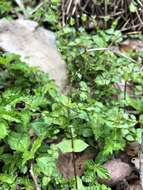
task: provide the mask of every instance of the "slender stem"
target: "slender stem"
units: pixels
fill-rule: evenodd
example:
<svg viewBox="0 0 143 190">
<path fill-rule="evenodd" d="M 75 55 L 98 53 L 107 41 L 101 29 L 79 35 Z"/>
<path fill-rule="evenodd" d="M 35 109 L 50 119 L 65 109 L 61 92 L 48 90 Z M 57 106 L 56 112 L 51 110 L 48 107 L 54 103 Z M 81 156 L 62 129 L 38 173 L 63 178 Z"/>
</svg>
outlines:
<svg viewBox="0 0 143 190">
<path fill-rule="evenodd" d="M 127 92 L 127 81 L 125 81 L 124 88 L 124 114 L 126 110 L 126 104 L 125 104 Z"/>
<path fill-rule="evenodd" d="M 86 52 L 99 51 L 111 51 L 117 54 L 118 55 L 123 57 L 135 63 L 137 63 L 137 61 L 133 59 L 130 57 L 129 57 L 125 54 L 121 52 L 116 48 L 112 47 L 108 47 L 110 48 L 99 48 L 87 49 Z"/>
<path fill-rule="evenodd" d="M 40 186 L 39 186 L 37 177 L 34 173 L 33 168 L 33 163 L 31 163 L 30 170 L 31 171 L 29 171 L 35 185 L 35 189 L 37 190 L 41 190 Z"/>
<path fill-rule="evenodd" d="M 74 150 L 75 150 L 74 145 L 74 140 L 72 132 L 72 130 L 70 127 L 71 139 L 72 148 L 73 162 L 74 172 L 75 182 L 76 190 L 78 190 L 77 176 L 76 163 L 76 158 Z"/>
<path fill-rule="evenodd" d="M 74 145 L 74 141 L 72 129 L 70 125 L 70 121 L 69 119 L 68 124 L 70 130 L 71 142 L 72 150 L 73 164 L 74 170 L 75 184 L 76 190 L 78 190 L 77 176 L 76 165 L 76 156 L 74 150 L 75 150 Z M 68 118 L 70 118 L 70 111 L 68 106 Z"/>
<path fill-rule="evenodd" d="M 64 28 L 65 24 L 65 0 L 62 0 L 62 25 Z"/>
</svg>

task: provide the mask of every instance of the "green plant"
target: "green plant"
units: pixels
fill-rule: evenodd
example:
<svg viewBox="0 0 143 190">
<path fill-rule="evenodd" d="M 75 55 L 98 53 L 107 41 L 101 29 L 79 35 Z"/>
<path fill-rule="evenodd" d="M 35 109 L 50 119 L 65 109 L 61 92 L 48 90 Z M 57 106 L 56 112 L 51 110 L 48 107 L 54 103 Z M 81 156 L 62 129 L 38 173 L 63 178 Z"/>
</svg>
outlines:
<svg viewBox="0 0 143 190">
<path fill-rule="evenodd" d="M 5 16 L 6 16 L 11 13 L 12 5 L 10 1 L 2 0 L 0 2 L 0 18 L 1 18 Z"/>
<path fill-rule="evenodd" d="M 96 160 L 97 164 L 101 164 L 111 156 L 114 152 L 122 149 L 127 141 L 136 139 L 136 130 L 133 128 L 137 121 L 133 115 L 125 113 L 122 109 L 116 108 L 112 104 L 106 105 L 90 97 L 86 83 L 81 82 L 81 95 L 80 100 L 61 95 L 58 92 L 53 81 L 49 80 L 48 76 L 35 68 L 29 68 L 25 63 L 21 62 L 18 56 L 14 55 L 1 55 L 0 60 L 0 96 L 1 94 L 0 115 L 1 120 L 0 129 L 0 158 L 1 168 L 0 181 L 2 189 L 11 190 L 17 187 L 28 189 L 34 189 L 34 184 L 30 177 L 30 168 L 32 163 L 35 175 L 39 177 L 40 183 L 43 189 L 50 188 L 52 189 L 54 183 L 58 188 L 63 189 L 67 187 L 67 182 L 58 174 L 55 163 L 58 156 L 58 148 L 62 149 L 62 151 L 68 152 L 72 151 L 71 142 L 73 141 L 75 151 L 82 151 L 89 145 L 95 146 L 95 141 L 98 142 L 99 153 Z M 66 146 L 63 139 L 58 146 L 46 142 L 57 139 L 61 132 L 65 134 L 64 135 Z"/>
<path fill-rule="evenodd" d="M 44 0 L 42 3 L 42 5 L 37 11 L 30 15 L 30 19 L 34 19 L 34 20 L 39 22 L 37 23 L 43 24 L 41 23 L 45 23 L 45 25 L 49 28 L 53 30 L 55 30 L 59 29 L 60 25 L 59 19 L 60 17 L 60 13 L 59 9 L 60 5 L 60 0 L 51 0 L 53 1 Z M 32 10 L 31 11 L 32 13 Z"/>
<path fill-rule="evenodd" d="M 77 190 L 77 185 L 80 190 L 96 189 L 103 190 L 110 188 L 98 182 L 98 177 L 109 177 L 106 170 L 102 166 L 103 162 L 114 156 L 118 151 L 123 150 L 127 142 L 131 142 L 135 140 L 140 141 L 141 128 L 135 126 L 138 124 L 142 125 L 143 121 L 142 116 L 143 111 L 141 93 L 142 95 L 142 57 L 141 53 L 137 52 L 122 53 L 117 50 L 109 49 L 113 46 L 116 46 L 123 40 L 123 34 L 114 27 L 104 31 L 97 29 L 96 34 L 95 32 L 89 33 L 83 28 L 76 29 L 70 26 L 61 27 L 59 21 L 59 1 L 55 0 L 50 4 L 45 0 L 42 5 L 37 11 L 32 13 L 33 9 L 26 7 L 26 11 L 29 16 L 41 24 L 45 22 L 54 30 L 57 31 L 57 44 L 65 60 L 66 60 L 69 73 L 69 80 L 72 86 L 69 95 L 61 95 L 56 88 L 54 81 L 50 80 L 47 74 L 43 73 L 36 68 L 30 68 L 20 60 L 19 55 L 1 54 L 0 59 L 0 161 L 0 186 L 2 190 L 15 190 L 16 188 L 30 190 L 35 190 L 35 185 L 31 174 L 31 170 L 37 178 L 42 190 L 50 190 L 57 189 L 66 190 L 70 188 L 73 190 Z M 80 152 L 84 150 L 87 146 L 91 146 L 99 151 L 95 160 L 87 163 L 85 172 L 81 178 L 77 177 L 69 180 L 64 179 L 58 172 L 56 167 L 56 163 L 59 147 L 63 153 L 75 151 Z M 9 14 L 9 9 L 6 9 L 3 15 Z M 131 84 L 131 89 L 127 89 L 127 84 Z M 60 142 L 55 146 L 54 141 Z M 73 25 L 74 17 L 70 24 Z M 65 134 L 61 139 L 61 133 Z"/>
</svg>

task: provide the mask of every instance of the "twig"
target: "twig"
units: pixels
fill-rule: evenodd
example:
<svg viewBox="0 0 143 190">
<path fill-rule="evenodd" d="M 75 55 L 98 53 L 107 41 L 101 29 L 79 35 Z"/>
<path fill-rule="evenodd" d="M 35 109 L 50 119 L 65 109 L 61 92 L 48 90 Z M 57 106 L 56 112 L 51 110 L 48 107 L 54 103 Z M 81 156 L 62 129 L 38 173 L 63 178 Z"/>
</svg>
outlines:
<svg viewBox="0 0 143 190">
<path fill-rule="evenodd" d="M 108 12 L 107 14 L 108 10 L 108 7 L 107 2 L 108 1 L 104 0 L 104 9 L 105 13 L 104 14 L 106 18 L 107 16 Z M 105 28 L 107 28 L 107 20 L 105 18 Z"/>
<path fill-rule="evenodd" d="M 26 16 L 28 16 L 26 11 L 22 0 L 15 0 L 16 3 L 19 7 L 23 13 L 26 18 L 28 17 Z"/>
<path fill-rule="evenodd" d="M 126 110 L 126 101 L 127 89 L 127 81 L 125 81 L 124 86 L 124 114 Z"/>
<path fill-rule="evenodd" d="M 126 27 L 130 21 L 130 17 L 124 24 L 121 29 L 121 31 L 124 31 Z"/>
<path fill-rule="evenodd" d="M 87 0 L 87 1 L 83 7 L 82 8 L 83 12 L 85 10 L 88 5 L 90 1 L 91 0 Z M 94 3 L 94 2 L 93 1 L 93 3 Z"/>
<path fill-rule="evenodd" d="M 104 15 L 107 16 L 107 12 L 108 8 L 107 2 L 108 1 L 104 0 L 104 8 L 105 12 Z"/>
<path fill-rule="evenodd" d="M 121 53 L 118 49 L 114 47 L 109 47 L 111 48 L 99 48 L 87 49 L 86 52 L 99 51 L 111 51 L 129 60 L 135 63 L 136 63 L 138 62 L 133 59 L 129 57 L 123 53 Z"/>
<path fill-rule="evenodd" d="M 118 51 L 119 52 L 114 52 L 121 56 L 135 63 L 139 63 L 137 61 L 133 59 L 122 53 Z"/>
<path fill-rule="evenodd" d="M 34 9 L 35 10 L 32 10 L 29 16 L 36 12 L 37 10 L 41 8 L 42 5 L 43 7 L 44 2 L 41 2 L 41 3 L 37 5 Z"/>
<path fill-rule="evenodd" d="M 128 32 L 125 34 L 130 35 L 141 34 L 143 32 L 139 31 L 130 31 L 132 32 Z"/>
<path fill-rule="evenodd" d="M 118 11 L 120 12 L 112 13 L 105 16 L 112 18 L 110 17 L 113 17 L 118 16 L 123 14 L 124 13 L 126 12 L 124 11 Z M 97 17 L 100 18 L 104 19 L 106 17 L 103 15 Z"/>
<path fill-rule="evenodd" d="M 137 0 L 138 4 L 140 4 L 141 7 L 143 7 L 143 5 L 141 1 L 139 0 Z"/>
<path fill-rule="evenodd" d="M 33 171 L 33 163 L 31 163 L 30 170 L 31 171 L 29 171 L 32 178 L 34 182 L 36 190 L 41 190 L 40 186 L 39 185 L 37 179 L 37 175 L 36 177 Z"/>
<path fill-rule="evenodd" d="M 93 49 L 88 49 L 85 51 L 90 52 L 95 51 L 99 51 L 112 50 L 109 48 L 91 48 Z"/>
<path fill-rule="evenodd" d="M 62 13 L 62 25 L 64 28 L 65 24 L 65 0 L 62 0 L 62 7 L 61 5 Z"/>
<path fill-rule="evenodd" d="M 124 28 L 120 30 L 122 32 L 133 29 L 135 29 L 140 26 L 140 22 L 139 24 L 131 26 L 127 28 Z"/>
<path fill-rule="evenodd" d="M 71 0 L 70 0 L 68 4 L 68 6 L 66 10 L 66 15 L 68 15 L 73 1 Z"/>
<path fill-rule="evenodd" d="M 72 12 L 72 14 L 73 16 L 77 8 L 77 5 L 80 4 L 80 0 L 75 0 L 74 6 Z"/>
<path fill-rule="evenodd" d="M 138 11 L 136 11 L 137 16 L 142 26 L 143 26 L 143 22 L 140 16 Z"/>
</svg>

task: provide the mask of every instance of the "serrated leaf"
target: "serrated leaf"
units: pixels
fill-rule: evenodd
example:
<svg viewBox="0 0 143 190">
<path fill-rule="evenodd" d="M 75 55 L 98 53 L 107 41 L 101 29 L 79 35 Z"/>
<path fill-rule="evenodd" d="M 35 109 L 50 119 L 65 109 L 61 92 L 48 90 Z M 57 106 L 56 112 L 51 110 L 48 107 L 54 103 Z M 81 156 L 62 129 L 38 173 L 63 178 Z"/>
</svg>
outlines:
<svg viewBox="0 0 143 190">
<path fill-rule="evenodd" d="M 8 134 L 8 132 L 7 127 L 9 127 L 5 124 L 7 123 L 2 123 L 1 121 L 0 126 L 0 139 L 4 139 Z"/>
<path fill-rule="evenodd" d="M 96 165 L 96 170 L 98 177 L 102 178 L 103 179 L 109 179 L 110 177 L 110 176 L 106 168 L 102 167 L 103 166 Z"/>
<path fill-rule="evenodd" d="M 6 120 L 12 122 L 20 123 L 20 120 L 10 115 L 5 113 L 6 114 L 2 114 L 1 117 L 1 118 Z"/>
<path fill-rule="evenodd" d="M 37 158 L 37 165 L 42 173 L 43 173 L 48 176 L 52 176 L 57 175 L 56 166 L 55 161 L 52 157 L 48 156 L 44 156 Z"/>
<path fill-rule="evenodd" d="M 39 148 L 40 147 L 42 142 L 44 138 L 45 137 L 39 137 L 33 142 L 32 147 L 30 151 L 25 151 L 23 155 L 23 165 L 29 160 L 34 158 L 34 156 L 36 152 Z"/>
<path fill-rule="evenodd" d="M 15 177 L 12 176 L 7 174 L 0 174 L 0 182 L 11 184 L 15 181 Z"/>
<path fill-rule="evenodd" d="M 24 151 L 28 150 L 30 143 L 30 139 L 28 135 L 28 134 L 19 133 L 13 132 L 12 131 L 9 135 L 8 140 L 7 139 L 9 146 L 10 144 L 11 149 L 21 152 L 26 152 Z"/>
</svg>

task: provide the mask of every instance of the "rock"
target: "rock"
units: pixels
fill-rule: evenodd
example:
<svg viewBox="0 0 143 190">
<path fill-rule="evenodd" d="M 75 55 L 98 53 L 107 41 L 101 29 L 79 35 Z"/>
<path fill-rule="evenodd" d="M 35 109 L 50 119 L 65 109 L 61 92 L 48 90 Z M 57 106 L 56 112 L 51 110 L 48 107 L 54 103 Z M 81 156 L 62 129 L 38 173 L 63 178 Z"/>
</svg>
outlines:
<svg viewBox="0 0 143 190">
<path fill-rule="evenodd" d="M 121 161 L 120 159 L 117 159 L 109 161 L 103 165 L 108 171 L 111 177 L 110 179 L 106 179 L 102 180 L 103 183 L 112 186 L 110 185 L 114 185 L 119 182 L 123 180 L 131 174 L 132 170 L 133 169 L 129 166 L 130 165 L 126 163 Z"/>
<path fill-rule="evenodd" d="M 131 160 L 131 164 L 132 162 L 138 171 L 140 169 L 140 159 L 138 157 L 133 158 Z M 141 160 L 142 163 L 143 161 L 143 160 Z"/>
<path fill-rule="evenodd" d="M 40 68 L 43 71 L 49 74 L 50 78 L 55 80 L 57 86 L 61 89 L 59 90 L 64 91 L 67 76 L 66 69 L 66 65 L 64 61 L 62 60 L 61 55 L 60 55 L 56 46 L 55 37 L 54 33 L 43 28 L 37 26 L 39 25 L 35 22 L 30 20 L 24 20 L 20 19 L 12 21 L 4 20 L 6 19 L 1 19 L 0 22 L 0 48 L 7 52 L 18 54 L 20 55 L 22 60 L 23 60 L 31 66 L 35 66 Z"/>
</svg>

